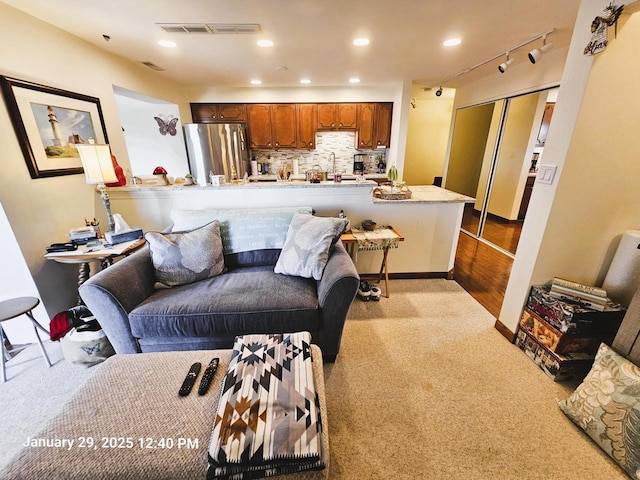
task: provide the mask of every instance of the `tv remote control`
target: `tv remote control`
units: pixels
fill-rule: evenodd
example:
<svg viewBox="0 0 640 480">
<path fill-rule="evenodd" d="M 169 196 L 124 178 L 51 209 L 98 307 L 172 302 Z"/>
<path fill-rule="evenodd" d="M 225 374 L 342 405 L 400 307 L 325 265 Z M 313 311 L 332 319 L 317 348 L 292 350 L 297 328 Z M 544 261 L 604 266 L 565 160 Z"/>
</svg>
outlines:
<svg viewBox="0 0 640 480">
<path fill-rule="evenodd" d="M 212 380 L 217 370 L 219 362 L 219 358 L 215 357 L 217 358 L 213 358 L 205 370 L 203 377 L 202 377 L 198 391 L 198 395 L 204 395 L 208 390 Z"/>
<path fill-rule="evenodd" d="M 179 390 L 178 394 L 181 396 L 187 396 L 190 392 L 201 369 L 201 363 L 197 362 L 191 365 L 190 369 L 185 378 Z"/>
</svg>

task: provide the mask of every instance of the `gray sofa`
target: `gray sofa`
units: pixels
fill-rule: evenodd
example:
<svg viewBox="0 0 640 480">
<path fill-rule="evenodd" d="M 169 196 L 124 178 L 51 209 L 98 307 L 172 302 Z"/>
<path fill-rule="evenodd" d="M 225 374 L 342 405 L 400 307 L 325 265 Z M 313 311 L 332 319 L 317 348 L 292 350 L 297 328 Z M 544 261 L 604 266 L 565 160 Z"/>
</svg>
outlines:
<svg viewBox="0 0 640 480">
<path fill-rule="evenodd" d="M 274 267 L 280 254 L 283 238 L 273 240 L 273 232 L 269 232 L 267 244 L 275 247 L 228 253 L 225 243 L 234 243 L 234 228 L 246 228 L 259 218 L 262 226 L 266 225 L 262 213 L 258 217 L 250 212 L 236 217 L 242 221 L 222 220 L 223 232 L 225 274 L 166 289 L 156 289 L 156 277 L 148 245 L 90 278 L 80 289 L 82 299 L 98 320 L 117 353 L 231 348 L 235 336 L 250 333 L 280 333 L 298 331 L 309 331 L 315 344 L 321 348 L 325 361 L 334 361 L 339 351 L 344 323 L 359 284 L 359 277 L 351 259 L 340 240 L 331 247 L 328 261 L 320 280 L 274 273 Z M 221 215 L 221 211 L 198 212 L 198 220 L 177 221 L 181 227 L 192 227 Z M 279 227 L 280 238 L 286 224 Z M 257 236 L 254 230 L 250 230 L 253 237 Z"/>
</svg>

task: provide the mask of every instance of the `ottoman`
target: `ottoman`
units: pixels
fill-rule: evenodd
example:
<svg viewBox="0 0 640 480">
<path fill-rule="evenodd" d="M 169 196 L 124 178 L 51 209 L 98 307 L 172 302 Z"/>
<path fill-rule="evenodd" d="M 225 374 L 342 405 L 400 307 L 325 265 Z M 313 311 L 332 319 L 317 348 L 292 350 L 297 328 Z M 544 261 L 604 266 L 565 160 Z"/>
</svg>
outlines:
<svg viewBox="0 0 640 480">
<path fill-rule="evenodd" d="M 109 358 L 87 380 L 40 433 L 23 441 L 26 445 L 0 475 L 0 479 L 105 480 L 202 480 L 206 478 L 208 449 L 223 379 L 229 363 L 231 350 L 203 350 L 117 355 Z M 329 442 L 321 350 L 312 344 L 313 370 L 320 402 L 323 425 L 323 447 L 326 453 L 326 469 L 276 477 L 283 479 L 311 480 L 328 478 L 329 462 Z M 200 361 L 203 370 L 214 356 L 220 358 L 219 367 L 207 394 L 199 397 L 197 390 L 202 370 L 191 393 L 185 397 L 179 397 L 178 391 L 191 364 Z"/>
</svg>

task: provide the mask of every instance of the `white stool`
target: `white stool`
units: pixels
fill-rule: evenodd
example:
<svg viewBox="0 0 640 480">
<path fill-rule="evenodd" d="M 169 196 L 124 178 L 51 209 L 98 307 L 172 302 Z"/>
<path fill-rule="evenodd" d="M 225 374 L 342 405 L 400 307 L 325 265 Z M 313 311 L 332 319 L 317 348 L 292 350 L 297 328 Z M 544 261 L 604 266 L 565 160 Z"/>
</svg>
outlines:
<svg viewBox="0 0 640 480">
<path fill-rule="evenodd" d="M 1 322 L 17 317 L 24 314 L 28 316 L 31 321 L 43 356 L 48 366 L 52 366 L 41 339 L 38 333 L 38 327 L 49 336 L 49 332 L 37 322 L 33 316 L 32 311 L 40 302 L 39 298 L 31 297 L 21 297 L 0 302 L 0 341 L 2 344 L 2 355 L 0 355 L 0 359 L 2 374 L 2 382 L 6 382 L 6 373 L 5 358 L 10 358 L 5 346 L 5 339 L 2 327 Z"/>
</svg>

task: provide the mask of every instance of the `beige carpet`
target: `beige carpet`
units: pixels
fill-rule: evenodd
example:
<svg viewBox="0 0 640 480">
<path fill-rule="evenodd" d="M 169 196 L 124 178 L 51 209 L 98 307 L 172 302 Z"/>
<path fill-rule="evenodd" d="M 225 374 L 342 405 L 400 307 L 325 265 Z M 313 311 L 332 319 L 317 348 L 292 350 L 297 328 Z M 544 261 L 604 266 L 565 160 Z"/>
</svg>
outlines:
<svg viewBox="0 0 640 480">
<path fill-rule="evenodd" d="M 452 280 L 394 280 L 390 299 L 382 298 L 380 302 L 354 302 L 344 333 L 341 352 L 336 363 L 325 367 L 331 450 L 331 479 L 623 479 L 627 476 L 560 412 L 555 400 L 567 397 L 573 388 L 552 382 L 527 356 L 493 329 L 494 318 Z"/>
</svg>

